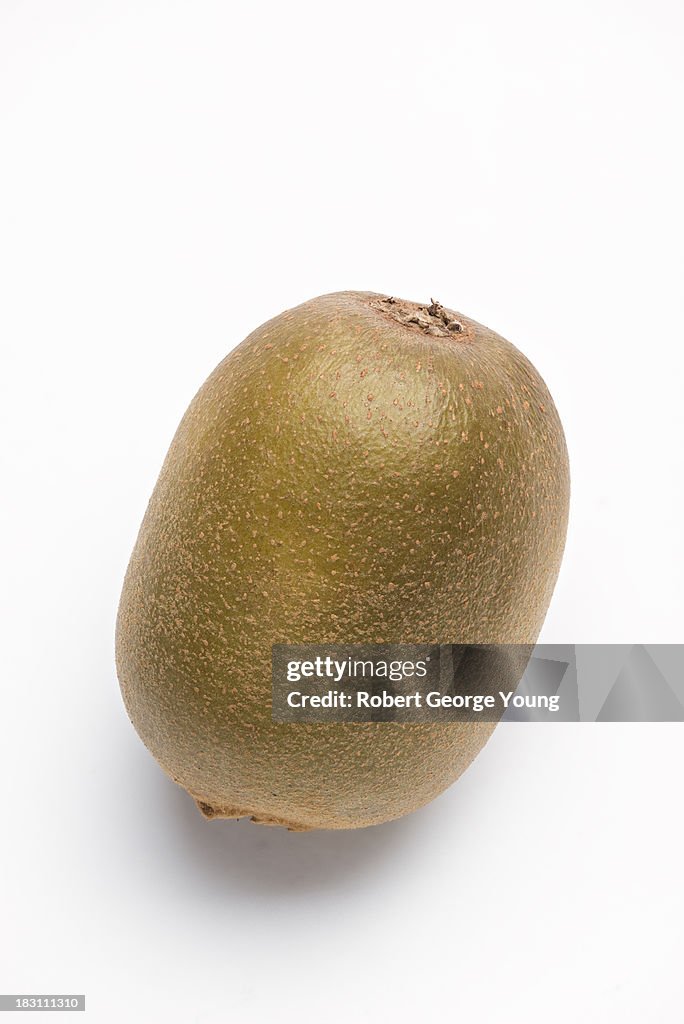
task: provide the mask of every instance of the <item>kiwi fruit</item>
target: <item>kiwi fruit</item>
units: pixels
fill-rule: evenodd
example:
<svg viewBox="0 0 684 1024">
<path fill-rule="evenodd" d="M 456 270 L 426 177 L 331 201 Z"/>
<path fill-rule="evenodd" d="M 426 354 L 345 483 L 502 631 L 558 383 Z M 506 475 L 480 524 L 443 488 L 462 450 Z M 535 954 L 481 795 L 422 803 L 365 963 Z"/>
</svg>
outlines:
<svg viewBox="0 0 684 1024">
<path fill-rule="evenodd" d="M 287 311 L 259 327 L 225 358 L 201 387 L 179 425 L 148 506 L 126 574 L 117 621 L 117 668 L 127 712 L 144 743 L 168 774 L 191 794 L 206 817 L 249 818 L 295 830 L 359 828 L 399 817 L 427 803 L 453 782 L 477 755 L 495 726 L 491 723 L 275 723 L 271 716 L 271 646 L 276 643 L 378 643 L 533 644 L 538 636 L 559 571 L 567 524 L 570 476 L 564 435 L 553 401 L 539 373 L 513 345 L 480 324 L 433 301 L 421 304 L 370 292 L 347 291 L 321 296 Z"/>
</svg>

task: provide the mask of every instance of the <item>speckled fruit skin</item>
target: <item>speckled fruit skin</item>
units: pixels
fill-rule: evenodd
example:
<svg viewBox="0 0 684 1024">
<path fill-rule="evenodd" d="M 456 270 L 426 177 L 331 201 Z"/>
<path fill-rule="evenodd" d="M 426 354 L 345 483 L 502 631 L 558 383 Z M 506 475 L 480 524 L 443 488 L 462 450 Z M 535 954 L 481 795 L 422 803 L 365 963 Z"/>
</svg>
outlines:
<svg viewBox="0 0 684 1024">
<path fill-rule="evenodd" d="M 296 829 L 362 827 L 393 819 L 424 805 L 451 784 L 475 757 L 495 727 L 490 723 L 441 725 L 361 724 L 274 724 L 271 719 L 271 645 L 277 642 L 533 643 L 538 636 L 559 570 L 567 525 L 569 474 L 563 430 L 547 387 L 529 361 L 502 337 L 460 314 L 440 309 L 441 321 L 417 304 L 351 291 L 322 296 L 285 312 L 254 331 L 216 368 L 195 397 L 176 432 L 145 515 L 125 578 L 117 625 L 117 666 L 126 708 L 142 740 L 170 776 L 192 794 L 207 817 L 243 817 Z M 452 317 L 459 333 L 439 328 Z"/>
</svg>

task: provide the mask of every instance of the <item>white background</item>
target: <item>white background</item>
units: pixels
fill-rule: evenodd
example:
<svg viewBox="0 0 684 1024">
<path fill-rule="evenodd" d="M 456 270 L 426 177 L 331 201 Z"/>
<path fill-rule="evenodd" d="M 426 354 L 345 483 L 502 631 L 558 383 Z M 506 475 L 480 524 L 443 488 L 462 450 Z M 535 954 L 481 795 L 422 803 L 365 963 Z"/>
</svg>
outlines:
<svg viewBox="0 0 684 1024">
<path fill-rule="evenodd" d="M 353 287 L 442 302 L 503 333 L 522 348 L 546 377 L 566 427 L 573 475 L 571 524 L 565 561 L 542 639 L 551 642 L 682 642 L 682 635 L 683 107 L 684 12 L 679 0 L 443 3 L 275 3 L 0 0 L 0 159 L 1 686 L 0 992 L 86 992 L 89 1018 L 98 1022 L 442 1022 L 681 1022 L 683 736 L 681 725 L 503 726 L 457 786 L 424 810 L 398 822 L 358 832 L 293 835 L 244 823 L 207 823 L 150 758 L 125 717 L 113 666 L 113 625 L 125 565 L 167 445 L 191 396 L 217 362 L 258 323 L 316 294 Z"/>
</svg>

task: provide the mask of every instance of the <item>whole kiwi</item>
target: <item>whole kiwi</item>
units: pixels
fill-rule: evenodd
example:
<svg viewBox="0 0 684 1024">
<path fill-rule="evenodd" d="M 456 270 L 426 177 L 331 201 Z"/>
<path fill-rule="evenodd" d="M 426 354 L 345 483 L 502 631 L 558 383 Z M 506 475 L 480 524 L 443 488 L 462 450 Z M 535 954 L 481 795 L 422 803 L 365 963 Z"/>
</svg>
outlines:
<svg viewBox="0 0 684 1024">
<path fill-rule="evenodd" d="M 490 736 L 493 723 L 401 724 L 397 723 L 277 724 L 271 718 L 271 646 L 276 643 L 535 643 L 560 569 L 570 497 L 568 461 L 561 423 L 543 379 L 521 352 L 497 334 L 436 302 L 420 304 L 369 292 L 345 291 L 312 299 L 260 326 L 224 359 L 197 393 L 176 432 L 148 506 L 125 578 L 117 622 L 117 666 L 126 708 L 142 740 L 169 775 L 193 796 L 206 817 L 243 817 L 296 830 L 364 827 L 401 816 L 432 800 L 462 773 Z"/>
</svg>

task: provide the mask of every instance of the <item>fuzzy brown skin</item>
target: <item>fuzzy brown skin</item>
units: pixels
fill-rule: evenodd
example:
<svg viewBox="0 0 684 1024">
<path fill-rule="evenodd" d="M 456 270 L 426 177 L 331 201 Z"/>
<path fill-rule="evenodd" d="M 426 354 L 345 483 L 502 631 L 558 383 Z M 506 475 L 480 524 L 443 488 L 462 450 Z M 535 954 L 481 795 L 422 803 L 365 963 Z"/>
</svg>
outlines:
<svg viewBox="0 0 684 1024">
<path fill-rule="evenodd" d="M 145 515 L 125 579 L 117 626 L 117 667 L 127 711 L 145 744 L 172 778 L 189 791 L 207 817 L 242 817 L 295 829 L 363 827 L 396 818 L 425 804 L 457 779 L 489 738 L 493 724 L 277 724 L 271 721 L 271 644 L 312 642 L 531 643 L 537 639 L 559 570 L 566 530 L 569 493 L 567 453 L 560 421 L 546 386 L 530 362 L 513 345 L 474 321 L 432 303 L 422 306 L 371 293 L 340 292 L 306 302 L 259 327 L 221 363 L 201 388 L 178 428 Z"/>
</svg>

